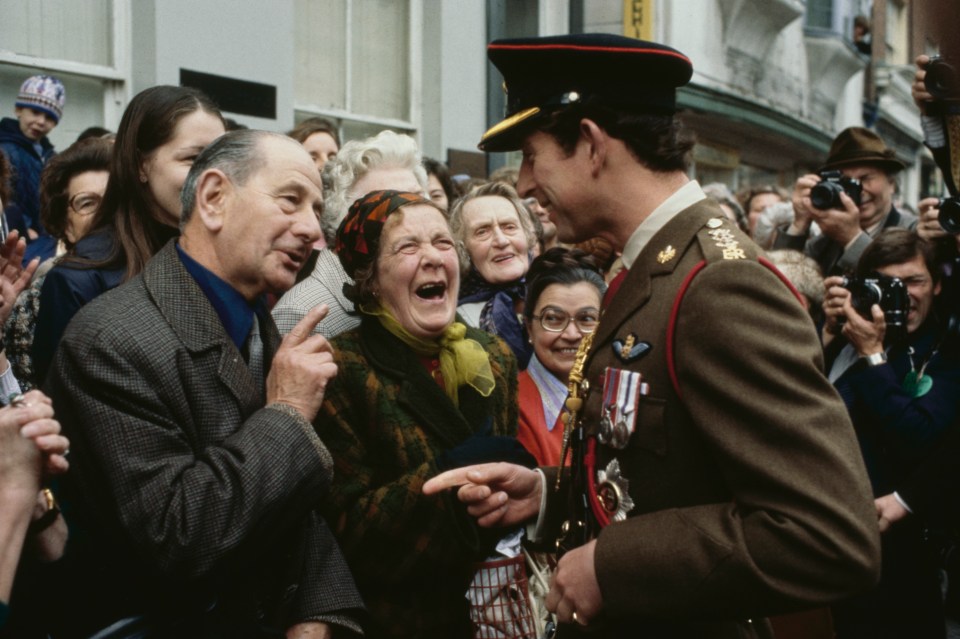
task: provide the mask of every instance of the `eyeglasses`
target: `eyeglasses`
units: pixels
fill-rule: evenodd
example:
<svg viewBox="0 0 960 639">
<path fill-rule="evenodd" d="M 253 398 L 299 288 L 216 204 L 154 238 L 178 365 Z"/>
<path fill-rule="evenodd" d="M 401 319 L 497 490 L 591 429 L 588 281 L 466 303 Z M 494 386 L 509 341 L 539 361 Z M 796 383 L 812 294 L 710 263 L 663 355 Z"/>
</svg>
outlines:
<svg viewBox="0 0 960 639">
<path fill-rule="evenodd" d="M 549 332 L 563 332 L 572 320 L 580 333 L 587 334 L 594 332 L 599 322 L 599 311 L 593 309 L 580 311 L 576 315 L 572 317 L 562 310 L 551 307 L 546 307 L 539 316 L 534 315 L 532 319 L 537 319 L 543 329 Z"/>
<path fill-rule="evenodd" d="M 84 216 L 91 215 L 97 211 L 102 201 L 102 196 L 95 193 L 81 192 L 76 194 L 69 199 L 69 207 L 78 214 Z"/>
</svg>

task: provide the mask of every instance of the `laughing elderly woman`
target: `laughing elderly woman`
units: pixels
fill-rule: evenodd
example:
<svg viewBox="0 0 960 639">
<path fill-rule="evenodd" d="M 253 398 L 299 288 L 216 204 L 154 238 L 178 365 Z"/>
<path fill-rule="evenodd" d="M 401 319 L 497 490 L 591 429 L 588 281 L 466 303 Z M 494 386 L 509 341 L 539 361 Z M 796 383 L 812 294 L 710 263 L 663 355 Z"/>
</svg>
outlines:
<svg viewBox="0 0 960 639">
<path fill-rule="evenodd" d="M 335 531 L 371 615 L 368 637 L 470 637 L 471 631 L 465 594 L 475 563 L 487 556 L 497 538 L 484 534 L 452 499 L 422 496 L 421 485 L 439 470 L 488 461 L 511 460 L 532 465 L 533 461 L 516 440 L 517 412 L 516 361 L 502 340 L 457 322 L 458 255 L 442 210 L 420 195 L 378 190 L 353 203 L 337 232 L 336 253 L 355 284 L 348 292 L 362 315 L 361 326 L 332 339 L 339 372 L 328 388 L 316 428 L 335 459 L 335 477 L 325 515 Z"/>
</svg>

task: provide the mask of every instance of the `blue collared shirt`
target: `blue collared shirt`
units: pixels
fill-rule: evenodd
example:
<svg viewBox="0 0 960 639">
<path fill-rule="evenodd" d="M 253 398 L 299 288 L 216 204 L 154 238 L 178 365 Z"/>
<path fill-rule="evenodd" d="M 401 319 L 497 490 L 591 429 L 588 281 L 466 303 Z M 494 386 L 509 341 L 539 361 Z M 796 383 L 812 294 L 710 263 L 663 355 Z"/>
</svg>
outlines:
<svg viewBox="0 0 960 639">
<path fill-rule="evenodd" d="M 189 256 L 177 242 L 176 247 L 179 258 L 188 272 L 197 283 L 214 308 L 226 331 L 238 349 L 242 348 L 252 328 L 254 313 L 258 311 L 263 303 L 261 299 L 253 306 L 231 285 Z"/>
</svg>

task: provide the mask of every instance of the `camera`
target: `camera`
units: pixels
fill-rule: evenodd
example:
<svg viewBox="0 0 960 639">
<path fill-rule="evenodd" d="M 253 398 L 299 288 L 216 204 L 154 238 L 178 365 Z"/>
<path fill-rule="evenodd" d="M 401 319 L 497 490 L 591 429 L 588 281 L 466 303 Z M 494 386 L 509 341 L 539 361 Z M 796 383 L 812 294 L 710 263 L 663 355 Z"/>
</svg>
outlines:
<svg viewBox="0 0 960 639">
<path fill-rule="evenodd" d="M 859 206 L 861 202 L 862 186 L 860 180 L 845 177 L 838 171 L 824 171 L 819 174 L 821 181 L 813 187 L 810 192 L 811 204 L 818 210 L 837 209 L 845 208 L 840 199 L 840 193 L 844 192 Z"/>
<path fill-rule="evenodd" d="M 960 234 L 960 198 L 954 197 L 948 198 L 940 198 L 938 205 L 939 211 L 938 220 L 942 228 L 949 233 L 956 234 Z"/>
<path fill-rule="evenodd" d="M 887 329 L 905 329 L 910 305 L 906 287 L 902 279 L 878 274 L 873 274 L 866 277 L 851 276 L 843 278 L 842 287 L 850 291 L 851 297 L 851 305 L 864 318 L 872 321 L 871 307 L 875 304 L 879 304 L 884 313 Z"/>
<path fill-rule="evenodd" d="M 960 101 L 960 79 L 955 68 L 938 56 L 930 59 L 925 68 L 926 72 L 924 79 L 925 87 L 935 100 L 944 101 Z"/>
</svg>

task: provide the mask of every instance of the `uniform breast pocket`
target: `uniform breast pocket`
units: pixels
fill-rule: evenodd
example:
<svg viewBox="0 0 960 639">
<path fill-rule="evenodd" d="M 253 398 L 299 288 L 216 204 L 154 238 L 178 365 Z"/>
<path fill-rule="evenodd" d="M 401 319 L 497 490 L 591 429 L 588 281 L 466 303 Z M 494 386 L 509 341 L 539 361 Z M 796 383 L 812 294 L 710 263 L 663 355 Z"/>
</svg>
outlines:
<svg viewBox="0 0 960 639">
<path fill-rule="evenodd" d="M 649 451 L 661 457 L 666 456 L 667 452 L 667 441 L 666 426 L 664 422 L 664 416 L 666 400 L 649 396 L 641 396 L 638 403 L 636 424 L 631 442 L 632 446 Z"/>
</svg>

